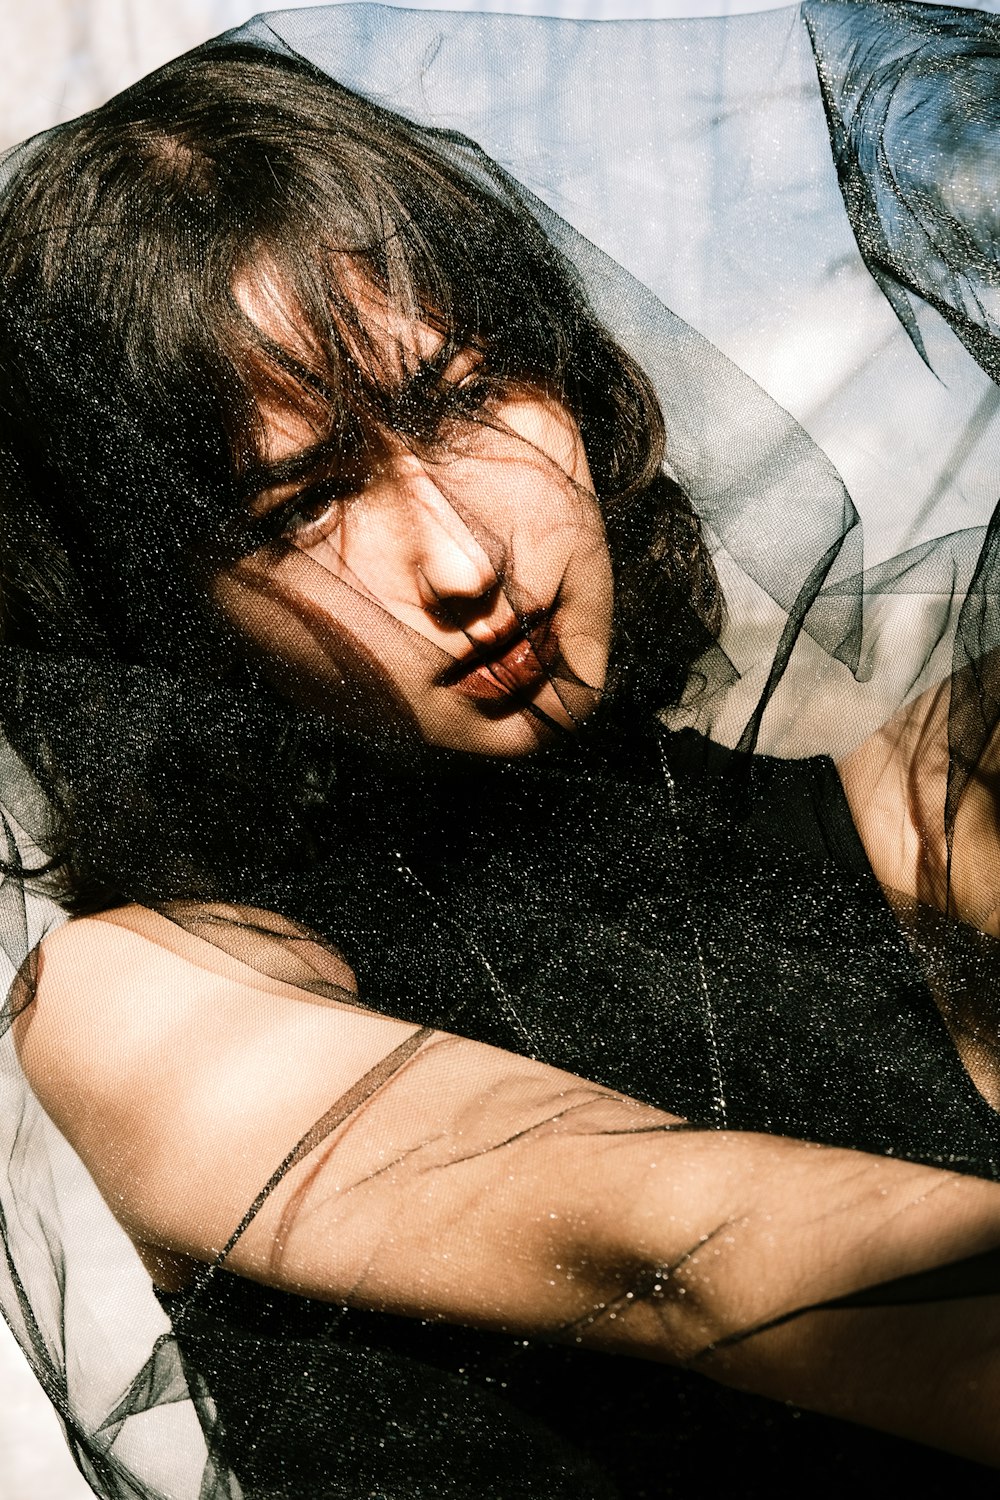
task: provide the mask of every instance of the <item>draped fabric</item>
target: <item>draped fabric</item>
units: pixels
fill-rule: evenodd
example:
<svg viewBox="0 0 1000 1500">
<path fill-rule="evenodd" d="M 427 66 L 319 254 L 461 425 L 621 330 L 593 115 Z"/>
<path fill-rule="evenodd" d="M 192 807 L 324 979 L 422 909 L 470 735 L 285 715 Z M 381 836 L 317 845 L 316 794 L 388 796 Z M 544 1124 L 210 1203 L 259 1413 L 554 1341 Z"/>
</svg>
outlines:
<svg viewBox="0 0 1000 1500">
<path fill-rule="evenodd" d="M 676 702 L 610 693 L 578 737 L 488 772 L 419 746 L 403 713 L 383 744 L 364 715 L 381 689 L 366 661 L 339 659 L 353 720 L 345 737 L 307 709 L 287 715 L 183 603 L 174 642 L 163 588 L 200 524 L 227 542 L 209 498 L 194 492 L 172 535 L 153 495 L 130 536 L 115 497 L 141 491 L 145 460 L 109 386 L 101 408 L 72 411 L 73 362 L 54 372 L 52 400 L 66 403 L 66 448 L 119 441 L 118 478 L 81 528 L 79 579 L 117 580 L 118 640 L 76 634 L 3 647 L 5 863 L 2 921 L 10 1022 L 30 1012 L 39 938 L 61 922 L 58 871 L 36 875 L 67 802 L 85 822 L 105 907 L 135 901 L 260 974 L 334 1007 L 359 1004 L 323 953 L 346 954 L 366 1006 L 419 1028 L 259 1176 L 259 1191 L 189 1290 L 158 1297 L 113 1211 L 25 1081 L 10 1024 L 0 1044 L 4 1103 L 0 1128 L 0 1305 L 63 1421 L 79 1466 L 99 1496 L 234 1500 L 241 1495 L 467 1495 L 506 1474 L 520 1495 L 685 1494 L 712 1478 L 714 1433 L 766 1434 L 776 1421 L 764 1404 L 740 1408 L 629 1361 L 616 1407 L 579 1415 L 611 1383 L 549 1348 L 519 1359 L 502 1337 L 438 1330 L 430 1353 L 376 1314 L 250 1291 L 225 1268 L 279 1186 L 405 1072 L 431 1026 L 538 1058 L 712 1128 L 770 1131 L 1000 1178 L 995 1029 L 997 866 L 967 811 L 973 794 L 993 798 L 997 720 L 998 258 L 991 146 L 1000 62 L 1000 18 L 897 0 L 806 0 L 797 7 L 725 18 L 603 23 L 403 11 L 357 4 L 263 15 L 219 42 L 303 61 L 413 123 L 426 147 L 501 203 L 517 202 L 571 266 L 592 312 L 650 380 L 665 419 L 667 475 L 699 517 L 726 603 L 717 640 L 705 641 Z M 904 707 L 942 684 L 939 764 L 912 766 L 917 787 L 945 778 L 924 830 L 939 854 L 923 887 L 893 890 L 883 872 L 895 835 L 850 819 L 831 767 Z M 874 1275 L 876 1302 L 995 1292 L 995 1266 L 985 1260 L 945 1294 Z M 475 456 L 547 474 L 504 424 L 477 431 Z M 557 684 L 566 722 L 587 713 L 584 669 Z M 470 1155 L 495 1149 L 497 1123 L 486 1113 L 467 1122 Z M 468 1391 L 466 1369 L 519 1386 L 517 1400 Z M 475 534 L 490 562 L 510 551 L 502 517 Z M 3 164 L 9 194 L 45 140 L 12 151 Z M 983 1475 L 901 1450 L 893 1462 L 934 1463 L 974 1491 Z M 547 1382 L 583 1404 L 554 1420 Z M 463 516 L 461 486 L 445 472 L 440 491 Z M 15 514 L 18 474 L 6 464 L 4 507 Z M 788 1423 L 767 1451 L 798 1451 Z M 7 428 L 37 397 L 5 402 Z M 445 1425 L 461 1457 L 441 1468 Z M 743 1493 L 771 1481 L 747 1468 Z M 648 635 L 668 629 L 649 607 Z"/>
</svg>

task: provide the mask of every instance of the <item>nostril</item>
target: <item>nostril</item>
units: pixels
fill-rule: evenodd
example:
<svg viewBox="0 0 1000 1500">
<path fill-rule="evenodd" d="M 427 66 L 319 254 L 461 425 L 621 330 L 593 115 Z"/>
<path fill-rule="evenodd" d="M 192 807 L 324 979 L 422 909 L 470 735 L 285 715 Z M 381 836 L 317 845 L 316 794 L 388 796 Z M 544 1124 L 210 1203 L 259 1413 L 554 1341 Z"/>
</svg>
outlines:
<svg viewBox="0 0 1000 1500">
<path fill-rule="evenodd" d="M 481 501 L 467 513 L 464 504 L 456 505 L 454 499 L 443 494 L 427 475 L 411 476 L 409 490 L 413 502 L 408 518 L 408 546 L 421 606 L 441 619 L 459 619 L 480 613 L 495 597 L 507 566 L 507 549 L 483 521 Z"/>
<path fill-rule="evenodd" d="M 420 550 L 414 561 L 417 584 L 423 608 L 432 613 L 463 615 L 469 611 L 476 613 L 493 601 L 502 582 L 503 568 L 497 566 L 484 547 L 470 535 L 459 538 L 439 531 Z"/>
<path fill-rule="evenodd" d="M 501 578 L 494 572 L 487 584 L 477 592 L 441 592 L 435 588 L 431 579 L 421 571 L 421 585 L 425 600 L 424 609 L 437 623 L 452 629 L 464 629 L 473 621 L 493 612 L 501 587 Z"/>
</svg>

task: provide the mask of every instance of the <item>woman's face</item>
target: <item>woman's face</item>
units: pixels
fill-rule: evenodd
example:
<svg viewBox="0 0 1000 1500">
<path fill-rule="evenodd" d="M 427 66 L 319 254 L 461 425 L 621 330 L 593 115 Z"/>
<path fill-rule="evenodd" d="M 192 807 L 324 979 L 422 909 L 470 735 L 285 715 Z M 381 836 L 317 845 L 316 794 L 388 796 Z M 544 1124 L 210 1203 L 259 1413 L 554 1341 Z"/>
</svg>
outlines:
<svg viewBox="0 0 1000 1500">
<path fill-rule="evenodd" d="M 391 430 L 366 431 L 355 450 L 332 457 L 318 440 L 315 416 L 298 400 L 262 383 L 257 395 L 267 467 L 305 458 L 307 478 L 265 486 L 250 503 L 258 517 L 280 509 L 291 546 L 264 548 L 216 575 L 212 593 L 226 615 L 260 655 L 281 692 L 371 729 L 374 721 L 410 724 L 428 744 L 496 756 L 520 756 L 579 724 L 598 702 L 605 683 L 611 626 L 612 581 L 604 530 L 577 424 L 558 401 L 538 389 L 508 386 L 479 414 L 448 417 L 431 444 L 415 449 Z M 435 369 L 434 380 L 459 403 L 475 397 L 480 357 L 465 349 L 435 371 L 442 335 L 425 324 L 401 326 L 370 291 L 365 321 L 376 326 L 381 364 L 400 393 Z M 242 307 L 266 334 L 301 359 L 310 356 L 287 303 L 272 284 L 259 280 L 236 287 Z M 307 456 L 315 449 L 318 461 L 310 473 Z"/>
</svg>

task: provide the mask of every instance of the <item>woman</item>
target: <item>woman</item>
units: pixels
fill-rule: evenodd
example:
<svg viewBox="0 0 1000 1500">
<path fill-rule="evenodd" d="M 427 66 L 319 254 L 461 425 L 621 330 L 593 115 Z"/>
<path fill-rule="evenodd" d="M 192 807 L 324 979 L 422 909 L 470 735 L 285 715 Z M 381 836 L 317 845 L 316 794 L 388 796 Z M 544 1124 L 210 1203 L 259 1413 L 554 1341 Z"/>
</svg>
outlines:
<svg viewBox="0 0 1000 1500">
<path fill-rule="evenodd" d="M 12 180 L 4 237 L 4 361 L 22 377 L 4 412 L 7 547 L 8 732 L 56 813 L 52 872 L 82 916 L 43 945 L 34 994 L 22 979 L 15 1033 L 27 1078 L 123 1223 L 170 1306 L 174 1327 L 103 1427 L 108 1431 L 180 1389 L 178 1350 L 210 1444 L 209 1488 L 240 1481 L 254 1493 L 468 1493 L 515 1471 L 518 1494 L 656 1493 L 665 1456 L 648 1445 L 666 1388 L 645 1370 L 510 1344 L 536 1332 L 692 1364 L 724 1378 L 996 1461 L 989 1429 L 996 1343 L 988 1310 L 996 1236 L 994 1188 L 912 1167 L 760 1137 L 678 1130 L 680 1115 L 904 1154 L 993 1176 L 995 1117 L 962 1068 L 920 971 L 880 896 L 828 765 L 746 760 L 656 723 L 718 627 L 718 585 L 684 494 L 662 475 L 657 403 L 646 379 L 592 315 L 568 268 L 492 165 L 347 96 L 308 69 L 237 46 L 184 60 L 38 148 Z M 918 700 L 903 729 L 863 747 L 846 773 L 860 807 L 886 761 L 874 820 L 893 886 L 919 897 L 948 865 L 944 794 L 933 824 L 891 793 L 916 768 L 928 799 L 935 784 L 906 734 L 943 750 L 932 701 Z M 107 1491 L 133 1480 L 89 1432 L 89 1472 Z M 943 895 L 979 915 L 956 863 Z M 242 1290 L 224 1268 L 308 1301 Z M 956 1385 L 948 1400 L 928 1391 L 943 1360 Z M 61 696 L 38 693 L 40 666 Z"/>
</svg>

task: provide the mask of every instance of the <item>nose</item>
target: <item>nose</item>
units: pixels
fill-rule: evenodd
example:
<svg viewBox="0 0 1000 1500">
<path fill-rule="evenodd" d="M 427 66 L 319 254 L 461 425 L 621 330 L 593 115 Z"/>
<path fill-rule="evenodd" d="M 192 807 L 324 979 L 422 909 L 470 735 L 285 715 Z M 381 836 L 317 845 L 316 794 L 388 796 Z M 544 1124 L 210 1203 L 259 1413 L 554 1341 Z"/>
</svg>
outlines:
<svg viewBox="0 0 1000 1500">
<path fill-rule="evenodd" d="M 504 563 L 503 556 L 492 557 L 467 521 L 425 470 L 411 481 L 408 520 L 412 528 L 410 538 L 415 580 L 419 599 L 425 611 L 452 624 L 463 625 L 469 613 L 490 608 L 500 586 Z"/>
</svg>

